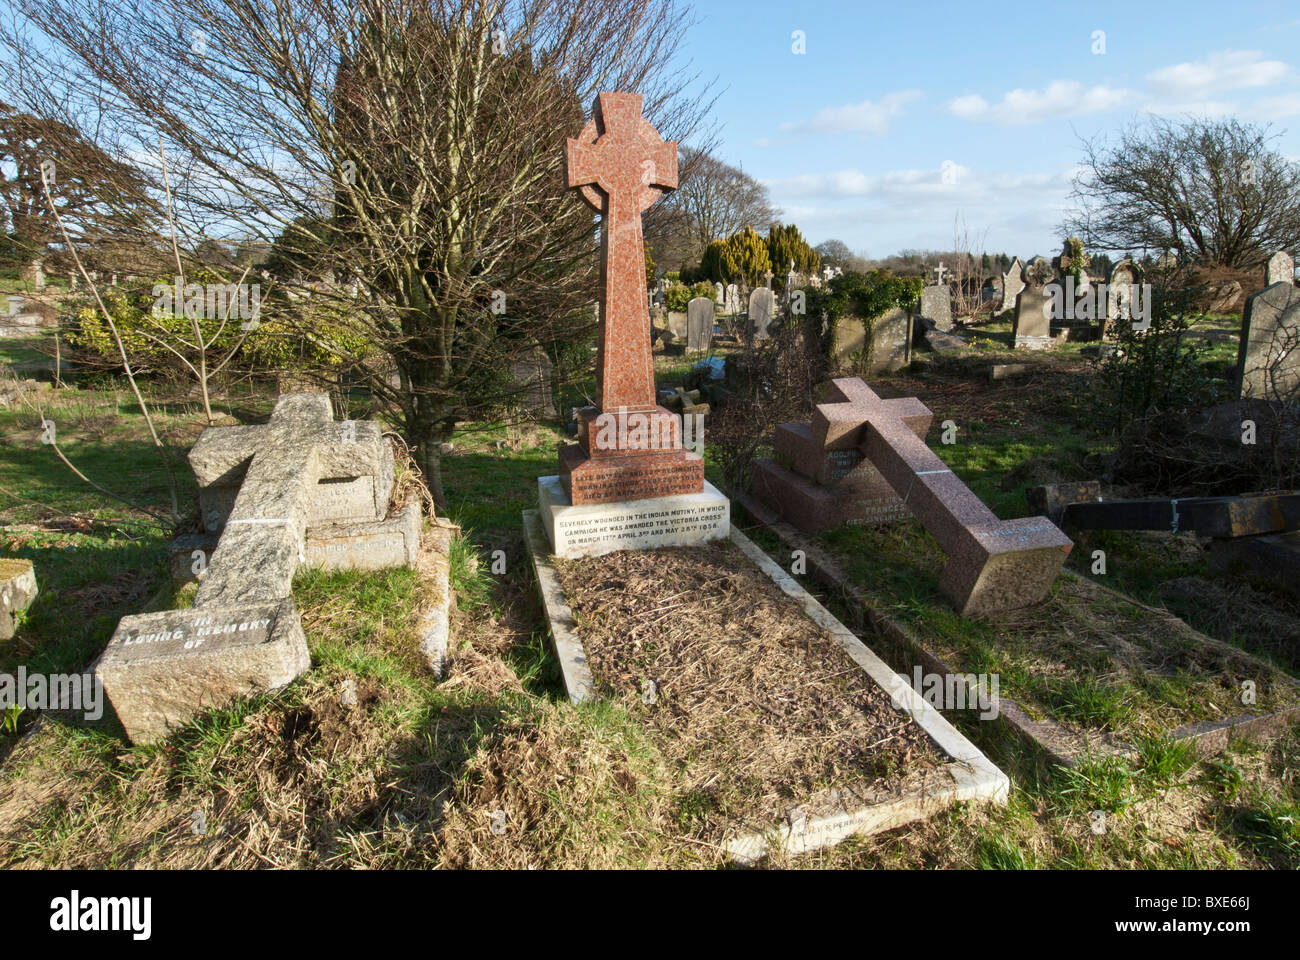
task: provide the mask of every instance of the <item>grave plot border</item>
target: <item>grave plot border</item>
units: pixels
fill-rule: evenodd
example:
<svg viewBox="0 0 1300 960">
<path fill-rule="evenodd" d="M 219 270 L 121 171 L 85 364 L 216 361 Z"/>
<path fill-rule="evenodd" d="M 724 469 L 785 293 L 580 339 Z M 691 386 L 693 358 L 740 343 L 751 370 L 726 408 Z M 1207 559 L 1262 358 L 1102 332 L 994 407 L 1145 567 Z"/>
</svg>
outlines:
<svg viewBox="0 0 1300 960">
<path fill-rule="evenodd" d="M 756 523 L 779 538 L 787 549 L 804 551 L 809 573 L 828 589 L 845 598 L 866 625 L 904 654 L 916 657 L 927 672 L 953 676 L 964 675 L 928 649 L 914 632 L 871 605 L 871 600 L 855 586 L 829 554 L 747 494 L 734 499 Z M 1107 734 L 1075 734 L 1049 718 L 1034 719 L 1012 699 L 1001 694 L 997 720 L 1029 746 L 1042 751 L 1051 762 L 1064 767 L 1076 767 L 1081 762 L 1109 757 L 1138 758 L 1137 747 Z M 1282 732 L 1300 718 L 1300 704 L 1267 714 L 1243 714 L 1220 721 L 1202 721 L 1179 726 L 1166 734 L 1176 742 L 1191 742 L 1201 758 L 1223 751 L 1233 739 L 1255 739 Z M 1114 589 L 1087 581 L 1106 594 L 1170 620 L 1180 620 L 1171 613 L 1146 605 Z M 1064 567 L 1060 573 L 1081 581 L 1088 579 Z M 1219 646 L 1222 642 L 1201 634 L 1208 645 Z M 1190 632 L 1200 633 L 1184 623 Z"/>
<path fill-rule="evenodd" d="M 734 863 L 751 866 L 777 850 L 796 855 L 832 846 L 849 837 L 880 833 L 941 812 L 961 801 L 982 801 L 1005 804 L 1009 791 L 1009 778 L 856 636 L 758 547 L 733 526 L 728 538 L 786 594 L 800 604 L 807 616 L 828 632 L 845 651 L 919 725 L 949 762 L 942 768 L 951 775 L 955 783 L 944 790 L 915 790 L 885 802 L 856 808 L 844 808 L 832 814 L 804 819 L 799 830 L 790 819 L 758 832 L 743 832 L 729 839 L 724 846 Z M 594 696 L 594 682 L 576 625 L 550 561 L 551 555 L 538 510 L 523 511 L 524 533 L 569 700 L 577 703 Z"/>
</svg>

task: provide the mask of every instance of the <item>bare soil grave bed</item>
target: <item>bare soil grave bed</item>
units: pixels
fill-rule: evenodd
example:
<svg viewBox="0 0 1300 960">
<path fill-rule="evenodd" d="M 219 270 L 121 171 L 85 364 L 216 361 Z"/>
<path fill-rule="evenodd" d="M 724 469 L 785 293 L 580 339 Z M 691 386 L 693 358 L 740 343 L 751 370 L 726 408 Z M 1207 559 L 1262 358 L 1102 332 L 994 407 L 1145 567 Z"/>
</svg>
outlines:
<svg viewBox="0 0 1300 960">
<path fill-rule="evenodd" d="M 531 544 L 541 583 L 553 574 L 557 591 L 544 596 L 560 656 L 580 661 L 591 673 L 575 700 L 595 696 L 617 703 L 642 726 L 671 771 L 683 827 L 700 840 L 726 847 L 737 861 L 750 862 L 777 848 L 796 853 L 832 844 L 849 835 L 888 829 L 941 810 L 960 799 L 1004 799 L 1007 779 L 809 595 L 736 531 L 731 542 L 688 548 L 614 553 L 592 559 L 556 560 Z"/>
<path fill-rule="evenodd" d="M 1267 731 L 1300 712 L 1300 685 L 1287 673 L 1231 645 L 1203 635 L 1173 615 L 1125 597 L 1087 579 L 1064 572 L 1043 604 L 975 620 L 961 617 L 947 606 L 935 587 L 944 559 L 941 549 L 914 523 L 887 529 L 842 528 L 809 540 L 780 522 L 766 527 L 781 539 L 785 549 L 807 549 L 809 572 L 850 607 L 859 609 L 886 643 L 881 647 L 895 666 L 910 672 L 919 661 L 925 671 L 998 674 L 1003 718 L 1062 762 L 1071 763 L 1089 753 L 1130 753 L 1144 738 L 1194 739 L 1202 752 L 1220 747 L 1229 736 Z"/>
</svg>

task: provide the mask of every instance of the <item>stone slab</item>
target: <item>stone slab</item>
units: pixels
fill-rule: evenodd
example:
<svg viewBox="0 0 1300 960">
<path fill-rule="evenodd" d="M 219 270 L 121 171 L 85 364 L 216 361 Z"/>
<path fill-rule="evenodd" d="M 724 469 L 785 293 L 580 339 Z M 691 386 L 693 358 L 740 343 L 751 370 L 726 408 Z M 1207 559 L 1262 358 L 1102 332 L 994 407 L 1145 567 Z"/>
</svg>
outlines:
<svg viewBox="0 0 1300 960">
<path fill-rule="evenodd" d="M 0 558 L 0 640 L 11 639 L 16 633 L 18 617 L 29 608 L 37 596 L 38 587 L 33 564 L 30 560 L 20 559 Z"/>
<path fill-rule="evenodd" d="M 597 556 L 614 551 L 695 545 L 726 537 L 730 528 L 730 501 L 706 480 L 701 492 L 605 503 L 571 504 L 558 475 L 538 479 L 539 508 L 547 538 L 555 555 L 562 558 Z"/>
<path fill-rule="evenodd" d="M 354 570 L 371 571 L 400 566 L 415 566 L 420 550 L 422 519 L 419 501 L 412 501 L 386 520 L 361 523 L 337 524 L 314 527 L 307 532 L 305 555 L 307 565 L 328 570 Z"/>
<path fill-rule="evenodd" d="M 578 634 L 576 621 L 567 603 L 550 561 L 551 549 L 540 510 L 525 510 L 522 515 L 525 539 L 544 608 L 548 617 L 553 648 L 561 669 L 561 677 L 570 702 L 579 703 L 589 698 L 594 690 L 594 681 L 584 649 Z"/>
<path fill-rule="evenodd" d="M 160 612 L 124 617 L 93 669 L 132 743 L 148 743 L 165 736 L 171 729 L 189 722 L 200 710 L 221 708 L 234 700 L 283 687 L 310 668 L 310 658 L 294 600 L 286 597 L 274 603 L 233 605 Z"/>
</svg>

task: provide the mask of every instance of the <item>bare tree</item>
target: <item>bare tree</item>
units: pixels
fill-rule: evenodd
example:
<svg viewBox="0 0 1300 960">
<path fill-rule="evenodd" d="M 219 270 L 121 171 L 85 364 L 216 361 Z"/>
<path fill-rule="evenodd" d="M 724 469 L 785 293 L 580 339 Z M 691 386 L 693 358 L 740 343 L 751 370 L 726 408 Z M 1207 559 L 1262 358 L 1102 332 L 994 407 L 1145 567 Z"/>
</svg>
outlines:
<svg viewBox="0 0 1300 960">
<path fill-rule="evenodd" d="M 72 237 L 103 243 L 122 243 L 140 239 L 134 231 L 121 229 L 127 221 L 120 215 L 125 209 L 147 216 L 154 212 L 146 180 L 131 165 L 121 162 L 91 142 L 72 125 L 29 113 L 0 101 L 0 197 L 7 226 L 33 274 L 43 265 L 50 244 L 62 239 L 44 193 L 46 182 L 56 191 L 58 215 Z"/>
<path fill-rule="evenodd" d="M 652 213 L 657 229 L 660 222 L 671 226 L 671 231 L 660 228 L 651 233 L 647 223 L 647 236 L 654 236 L 654 258 L 658 263 L 697 264 L 709 242 L 728 237 L 748 227 L 761 232 L 780 218 L 782 212 L 771 203 L 768 188 L 740 169 L 722 162 L 705 149 L 682 147 L 678 189 L 661 206 L 663 210 Z"/>
<path fill-rule="evenodd" d="M 1080 236 L 1092 248 L 1114 251 L 1143 249 L 1177 251 L 1180 260 L 1238 268 L 1258 267 L 1276 249 L 1293 249 L 1300 244 L 1300 167 L 1268 148 L 1278 135 L 1235 119 L 1217 120 L 1189 119 L 1178 123 L 1158 118 L 1145 127 L 1131 125 L 1113 148 L 1101 140 L 1083 141 L 1084 160 L 1072 195 L 1082 205 L 1065 220 L 1065 233 Z"/>
<path fill-rule="evenodd" d="M 190 249 L 220 226 L 248 241 L 273 243 L 311 265 L 311 302 L 271 294 L 263 299 L 263 322 L 299 323 L 300 334 L 340 359 L 396 419 L 438 503 L 444 506 L 437 448 L 459 422 L 523 389 L 508 376 L 512 360 L 590 333 L 596 250 L 593 217 L 563 179 L 564 138 L 576 135 L 597 92 L 628 89 L 645 95 L 645 112 L 669 140 L 689 137 L 709 104 L 681 92 L 696 80 L 673 66 L 678 38 L 689 23 L 672 0 L 309 0 L 286 5 L 275 0 L 28 0 L 29 15 L 43 37 L 36 41 L 20 32 L 8 38 L 18 52 L 8 82 L 39 99 L 35 111 L 58 117 L 70 101 L 92 114 L 97 129 L 125 147 L 163 135 L 173 166 L 172 195 Z M 317 330 L 310 306 L 333 298 L 347 321 Z"/>
</svg>

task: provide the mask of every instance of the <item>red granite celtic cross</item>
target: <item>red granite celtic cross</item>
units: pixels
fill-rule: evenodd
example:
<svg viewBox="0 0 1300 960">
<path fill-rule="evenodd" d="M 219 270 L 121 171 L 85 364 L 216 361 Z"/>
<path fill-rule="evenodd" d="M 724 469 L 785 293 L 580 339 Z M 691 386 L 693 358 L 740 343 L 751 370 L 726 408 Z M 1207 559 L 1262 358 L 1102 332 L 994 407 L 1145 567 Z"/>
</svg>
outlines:
<svg viewBox="0 0 1300 960">
<path fill-rule="evenodd" d="M 601 286 L 601 337 L 598 360 L 597 403 L 603 412 L 648 412 L 656 409 L 649 321 L 647 309 L 641 214 L 663 195 L 677 187 L 677 142 L 664 142 L 654 127 L 641 116 L 643 97 L 637 93 L 600 93 L 593 117 L 577 138 L 567 139 L 568 186 L 580 188 L 587 202 L 602 213 Z"/>
</svg>

